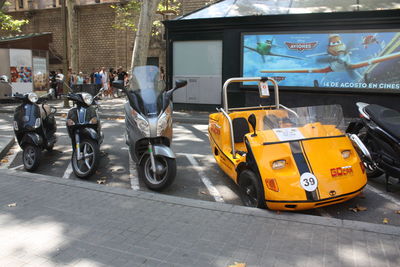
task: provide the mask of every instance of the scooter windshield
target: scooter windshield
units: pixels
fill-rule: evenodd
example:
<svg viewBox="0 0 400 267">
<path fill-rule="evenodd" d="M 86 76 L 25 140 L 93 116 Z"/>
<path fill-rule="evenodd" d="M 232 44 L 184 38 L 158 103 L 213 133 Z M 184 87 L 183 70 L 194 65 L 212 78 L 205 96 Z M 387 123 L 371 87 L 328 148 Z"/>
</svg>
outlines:
<svg viewBox="0 0 400 267">
<path fill-rule="evenodd" d="M 162 109 L 162 94 L 165 88 L 165 82 L 160 78 L 159 69 L 155 66 L 139 66 L 134 68 L 132 75 L 132 79 L 128 91 L 130 95 L 130 101 L 134 109 L 146 116 L 157 116 Z"/>
</svg>

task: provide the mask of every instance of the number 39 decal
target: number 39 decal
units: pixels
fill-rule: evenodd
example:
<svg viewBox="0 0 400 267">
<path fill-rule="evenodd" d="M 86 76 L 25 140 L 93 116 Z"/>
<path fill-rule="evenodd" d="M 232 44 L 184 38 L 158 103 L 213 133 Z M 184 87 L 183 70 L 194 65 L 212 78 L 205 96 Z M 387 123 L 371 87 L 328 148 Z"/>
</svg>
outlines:
<svg viewBox="0 0 400 267">
<path fill-rule="evenodd" d="M 304 190 L 311 192 L 315 190 L 316 189 L 318 185 L 318 181 L 316 177 L 312 174 L 307 172 L 305 173 L 303 173 L 300 177 L 300 184 Z"/>
</svg>

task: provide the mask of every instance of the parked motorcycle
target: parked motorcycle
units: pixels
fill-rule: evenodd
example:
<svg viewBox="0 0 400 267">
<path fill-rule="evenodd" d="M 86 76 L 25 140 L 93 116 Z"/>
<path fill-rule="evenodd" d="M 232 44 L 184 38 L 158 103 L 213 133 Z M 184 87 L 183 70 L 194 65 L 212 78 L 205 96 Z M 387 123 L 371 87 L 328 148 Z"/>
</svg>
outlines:
<svg viewBox="0 0 400 267">
<path fill-rule="evenodd" d="M 360 116 L 358 120 L 351 122 L 348 127 L 347 132 L 358 136 L 362 143 L 356 144 L 360 151 L 368 150 L 364 153 L 362 153 L 362 159 L 364 163 L 368 178 L 375 178 L 385 174 L 386 180 L 386 190 L 389 191 L 389 177 L 391 176 L 400 180 L 400 112 L 378 105 L 358 102 L 357 105 Z"/>
<path fill-rule="evenodd" d="M 101 130 L 101 125 L 98 113 L 98 105 L 96 99 L 103 91 L 102 88 L 94 98 L 91 94 L 82 92 L 76 93 L 69 93 L 66 97 L 74 102 L 74 107 L 69 110 L 66 123 L 69 136 L 71 139 L 73 150 L 71 160 L 73 171 L 78 178 L 86 178 L 92 175 L 96 170 L 98 166 L 100 155 L 100 146 L 103 140 L 103 134 Z"/>
<path fill-rule="evenodd" d="M 44 149 L 51 151 L 57 140 L 55 133 L 57 129 L 56 122 L 54 115 L 57 110 L 56 108 L 45 104 L 48 95 L 47 94 L 39 98 L 36 93 L 17 94 L 12 95 L 14 100 L 22 101 L 22 104 L 16 107 L 14 114 L 14 119 L 13 126 L 15 135 L 20 146 L 23 150 L 23 160 L 24 168 L 28 171 L 35 171 L 39 165 L 42 151 Z"/>
<path fill-rule="evenodd" d="M 157 191 L 161 191 L 171 185 L 175 178 L 176 172 L 176 157 L 170 147 L 172 139 L 172 99 L 173 92 L 177 89 L 185 86 L 188 81 L 177 81 L 174 88 L 169 91 L 165 90 L 165 82 L 159 79 L 159 72 L 157 67 L 153 66 L 141 66 L 135 68 L 133 72 L 130 89 L 125 88 L 122 83 L 114 82 L 114 87 L 123 88 L 126 92 L 128 100 L 125 106 L 127 136 L 126 142 L 129 147 L 129 153 L 138 166 L 138 171 L 140 179 L 142 179 L 148 188 Z"/>
</svg>

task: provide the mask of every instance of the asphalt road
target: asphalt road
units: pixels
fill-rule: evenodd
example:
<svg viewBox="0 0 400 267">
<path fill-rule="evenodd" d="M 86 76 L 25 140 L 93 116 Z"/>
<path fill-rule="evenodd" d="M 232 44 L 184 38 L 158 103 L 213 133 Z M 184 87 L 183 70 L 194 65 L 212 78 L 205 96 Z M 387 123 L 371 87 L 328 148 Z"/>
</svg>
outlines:
<svg viewBox="0 0 400 267">
<path fill-rule="evenodd" d="M 177 156 L 177 175 L 174 183 L 166 190 L 162 194 L 212 201 L 219 201 L 239 205 L 243 205 L 240 199 L 237 186 L 219 169 L 210 151 L 207 133 L 207 125 L 174 123 L 174 137 L 172 147 Z M 382 224 L 384 220 L 393 225 L 400 225 L 400 214 L 396 213 L 400 208 L 400 185 L 393 179 L 392 192 L 386 192 L 384 187 L 385 179 L 381 177 L 370 181 L 363 194 L 347 202 L 314 210 L 302 212 L 306 214 Z M 105 138 L 101 148 L 102 155 L 98 169 L 95 175 L 88 179 L 88 182 L 101 183 L 107 186 L 116 186 L 136 190 L 149 191 L 138 178 L 135 164 L 130 160 L 124 135 L 125 127 L 125 121 L 121 119 L 102 120 L 102 126 Z M 58 140 L 52 152 L 44 151 L 41 163 L 36 173 L 67 179 L 77 179 L 73 173 L 70 164 L 72 149 L 65 125 L 65 119 L 57 116 L 58 128 Z M 16 144 L 2 161 L 1 168 L 12 168 L 20 171 L 24 171 L 22 164 L 22 152 Z M 0 134 L 12 134 L 11 122 L 13 117 L 9 114 L 0 114 Z"/>
</svg>

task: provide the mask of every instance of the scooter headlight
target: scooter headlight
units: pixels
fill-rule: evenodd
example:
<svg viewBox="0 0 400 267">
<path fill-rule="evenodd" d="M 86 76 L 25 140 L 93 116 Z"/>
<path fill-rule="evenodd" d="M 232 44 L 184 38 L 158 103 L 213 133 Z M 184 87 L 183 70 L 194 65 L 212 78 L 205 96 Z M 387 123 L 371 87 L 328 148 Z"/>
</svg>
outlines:
<svg viewBox="0 0 400 267">
<path fill-rule="evenodd" d="M 28 96 L 29 101 L 33 103 L 36 103 L 38 101 L 38 97 L 36 93 L 29 93 Z"/>
<path fill-rule="evenodd" d="M 41 118 L 36 118 L 35 123 L 35 128 L 39 128 L 41 124 Z"/>
<path fill-rule="evenodd" d="M 92 104 L 93 100 L 93 98 L 91 94 L 87 93 L 82 93 L 82 97 L 84 102 L 85 102 L 85 104 L 89 106 L 90 105 Z"/>
<path fill-rule="evenodd" d="M 160 136 L 165 129 L 172 123 L 171 119 L 171 115 L 170 108 L 169 108 L 159 116 L 157 124 L 157 135 Z"/>
<path fill-rule="evenodd" d="M 138 128 L 143 134 L 145 137 L 149 137 L 150 135 L 150 129 L 148 121 L 142 116 L 134 110 L 132 110 L 132 112 L 133 118 Z"/>
</svg>

